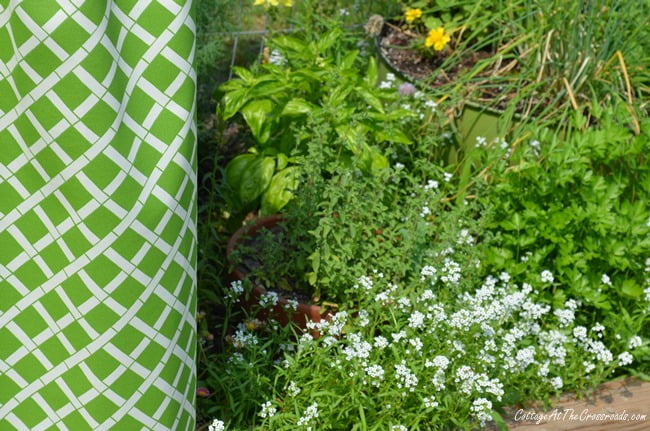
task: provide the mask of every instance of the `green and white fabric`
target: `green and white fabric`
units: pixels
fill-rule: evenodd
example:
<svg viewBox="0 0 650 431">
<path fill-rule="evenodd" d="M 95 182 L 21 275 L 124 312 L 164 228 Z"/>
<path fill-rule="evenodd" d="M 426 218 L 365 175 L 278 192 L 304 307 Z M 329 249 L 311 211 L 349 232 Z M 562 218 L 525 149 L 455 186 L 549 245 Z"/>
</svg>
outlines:
<svg viewBox="0 0 650 431">
<path fill-rule="evenodd" d="M 77 430 L 189 430 L 194 428 L 195 358 L 196 167 L 195 76 L 192 65 L 195 45 L 191 0 L 0 0 L 0 431 Z"/>
</svg>

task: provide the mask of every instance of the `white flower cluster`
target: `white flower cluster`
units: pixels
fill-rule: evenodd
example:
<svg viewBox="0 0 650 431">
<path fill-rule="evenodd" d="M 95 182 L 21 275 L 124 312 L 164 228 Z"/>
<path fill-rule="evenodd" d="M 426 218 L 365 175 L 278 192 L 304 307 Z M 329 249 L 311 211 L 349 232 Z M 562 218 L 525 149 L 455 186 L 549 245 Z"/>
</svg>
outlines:
<svg viewBox="0 0 650 431">
<path fill-rule="evenodd" d="M 543 270 L 540 276 L 541 276 L 541 281 L 545 283 L 553 283 L 554 279 L 554 277 L 551 271 L 547 270 Z"/>
<path fill-rule="evenodd" d="M 380 82 L 379 87 L 381 89 L 387 89 L 392 88 L 396 80 L 396 76 L 392 73 L 390 73 L 390 72 L 386 74 L 385 79 L 384 81 Z"/>
<path fill-rule="evenodd" d="M 612 287 L 612 283 L 610 277 L 606 274 L 602 274 L 601 281 L 602 284 Z"/>
<path fill-rule="evenodd" d="M 417 376 L 406 366 L 406 361 L 402 359 L 401 364 L 395 365 L 395 370 L 396 374 L 395 377 L 398 382 L 396 387 L 407 389 L 411 392 L 414 392 L 417 386 L 419 381 Z"/>
<path fill-rule="evenodd" d="M 459 264 L 449 258 L 445 258 L 443 267 L 441 271 L 443 275 L 439 278 L 445 283 L 450 284 L 457 285 L 460 279 L 461 275 L 461 268 Z"/>
<path fill-rule="evenodd" d="M 380 335 L 379 335 L 375 337 L 374 342 L 374 346 L 379 349 L 383 349 L 385 348 L 389 345 L 389 341 L 384 337 Z"/>
<path fill-rule="evenodd" d="M 487 277 L 477 290 L 448 298 L 450 285 L 460 281 L 460 265 L 455 257 L 460 252 L 450 249 L 433 256 L 443 261 L 438 267 L 423 265 L 415 282 L 419 290 L 394 285 L 376 273 L 358 279 L 358 286 L 368 301 L 368 308 L 351 315 L 341 310 L 328 322 L 312 325 L 326 335 L 309 347 L 324 346 L 335 354 L 330 369 L 346 380 L 358 381 L 370 388 L 385 390 L 397 387 L 396 396 L 417 398 L 423 407 L 429 409 L 440 408 L 441 392 L 458 394 L 457 398 L 472 402 L 470 409 L 477 421 L 483 423 L 491 419 L 492 403 L 502 401 L 505 386 L 512 382 L 514 376 L 525 374 L 528 379 L 537 375 L 542 383 L 556 390 L 563 390 L 566 377 L 563 372 L 578 359 L 586 374 L 614 365 L 625 366 L 633 362 L 633 356 L 629 351 L 614 355 L 601 340 L 606 328 L 600 323 L 590 328 L 576 325 L 580 302 L 569 298 L 559 310 L 534 300 L 535 292 L 530 284 L 517 285 L 508 273 Z M 642 337 L 634 336 L 627 343 L 630 351 L 644 344 Z M 378 318 L 374 313 L 380 310 L 373 303 L 389 308 L 390 318 Z M 302 392 L 291 380 L 286 390 L 292 397 Z M 312 426 L 312 418 L 306 410 L 298 425 Z M 540 275 L 544 283 L 553 283 L 553 275 L 547 270 Z M 382 399 L 385 405 L 396 399 Z M 431 283 L 437 276 L 442 283 Z"/>
<path fill-rule="evenodd" d="M 415 310 L 409 317 L 409 321 L 408 326 L 413 329 L 420 329 L 424 328 L 425 324 L 425 315 L 419 311 Z"/>
<path fill-rule="evenodd" d="M 269 308 L 277 305 L 279 301 L 279 296 L 277 292 L 272 291 L 268 291 L 260 296 L 259 301 L 260 306 L 263 308 Z"/>
<path fill-rule="evenodd" d="M 425 190 L 438 189 L 439 185 L 439 184 L 437 181 L 433 180 L 428 180 L 426 185 L 423 186 Z"/>
<path fill-rule="evenodd" d="M 295 381 L 290 381 L 288 386 L 287 389 L 288 393 L 293 397 L 297 396 L 301 391 L 301 390 L 297 385 Z"/>
<path fill-rule="evenodd" d="M 362 359 L 364 360 L 368 358 L 372 349 L 372 345 L 367 341 L 364 340 L 360 334 L 356 333 L 348 334 L 348 339 L 351 343 L 351 345 L 344 347 L 342 351 L 345 355 L 347 360 L 349 361 L 355 358 Z"/>
<path fill-rule="evenodd" d="M 629 340 L 628 347 L 630 349 L 634 349 L 641 346 L 643 343 L 643 341 L 641 337 L 639 336 L 634 336 Z"/>
<path fill-rule="evenodd" d="M 539 155 L 541 151 L 541 145 L 539 141 L 537 140 L 533 140 L 528 143 L 530 148 L 535 155 Z"/>
<path fill-rule="evenodd" d="M 269 418 L 273 417 L 276 413 L 277 412 L 277 408 L 273 407 L 271 401 L 267 401 L 261 405 L 261 411 L 259 412 L 259 416 L 263 418 Z"/>
<path fill-rule="evenodd" d="M 436 273 L 437 271 L 435 267 L 429 265 L 425 265 L 421 270 L 421 281 L 423 281 L 427 278 L 431 278 L 431 282 L 434 283 L 437 279 Z"/>
<path fill-rule="evenodd" d="M 368 377 L 372 378 L 371 383 L 373 386 L 378 387 L 380 386 L 380 382 L 384 380 L 384 376 L 385 372 L 381 365 L 376 364 L 363 368 Z"/>
<path fill-rule="evenodd" d="M 234 347 L 240 349 L 259 344 L 259 340 L 257 336 L 248 329 L 244 324 L 240 323 L 237 328 L 234 335 L 232 337 L 232 342 Z"/>
<path fill-rule="evenodd" d="M 474 400 L 470 410 L 476 417 L 479 422 L 480 422 L 481 426 L 485 426 L 486 423 L 492 419 L 491 415 L 492 405 L 491 401 L 484 398 L 479 398 Z"/>
<path fill-rule="evenodd" d="M 561 377 L 558 376 L 551 379 L 550 382 L 554 389 L 558 390 L 562 388 L 563 386 L 563 381 Z"/>
<path fill-rule="evenodd" d="M 231 300 L 235 302 L 239 302 L 239 297 L 243 294 L 244 290 L 243 285 L 241 280 L 236 280 L 231 282 L 229 290 L 226 293 L 226 297 Z"/>
<path fill-rule="evenodd" d="M 313 403 L 304 411 L 302 416 L 299 419 L 297 423 L 298 426 L 306 426 L 307 431 L 311 431 L 312 427 L 307 425 L 311 423 L 313 419 L 315 419 L 319 417 L 318 405 L 317 403 Z"/>
<path fill-rule="evenodd" d="M 438 405 L 440 404 L 436 401 L 435 396 L 431 396 L 429 397 L 424 397 L 423 402 L 425 407 L 428 408 L 432 408 L 440 406 Z"/>
<path fill-rule="evenodd" d="M 284 306 L 285 309 L 295 311 L 298 309 L 298 305 L 299 303 L 297 300 L 293 299 L 287 299 L 287 303 Z"/>
<path fill-rule="evenodd" d="M 473 245 L 474 241 L 474 239 L 471 235 L 468 229 L 462 229 L 459 233 L 458 239 L 457 240 L 457 244 L 460 245 Z"/>
<path fill-rule="evenodd" d="M 214 419 L 212 423 L 208 426 L 208 431 L 225 431 L 225 425 L 223 421 L 216 419 Z"/>
<path fill-rule="evenodd" d="M 621 366 L 625 366 L 631 364 L 633 361 L 633 356 L 628 352 L 624 352 L 620 354 L 619 354 L 617 360 L 618 358 L 618 365 Z"/>
<path fill-rule="evenodd" d="M 364 288 L 366 290 L 371 290 L 373 286 L 373 280 L 369 277 L 364 275 L 364 276 L 359 277 L 358 282 L 353 286 L 356 290 L 360 287 Z"/>
<path fill-rule="evenodd" d="M 508 149 L 510 145 L 509 144 L 505 139 L 501 137 L 498 137 L 493 140 L 494 145 L 495 144 L 498 145 L 500 149 L 504 150 Z"/>
</svg>

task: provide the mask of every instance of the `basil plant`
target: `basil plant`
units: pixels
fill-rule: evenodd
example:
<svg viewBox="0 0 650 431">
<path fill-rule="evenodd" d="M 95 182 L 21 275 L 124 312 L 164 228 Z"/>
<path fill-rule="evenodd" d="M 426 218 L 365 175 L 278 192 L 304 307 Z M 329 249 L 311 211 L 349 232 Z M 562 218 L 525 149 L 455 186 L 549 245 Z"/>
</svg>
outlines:
<svg viewBox="0 0 650 431">
<path fill-rule="evenodd" d="M 401 128 L 405 109 L 398 108 L 387 111 L 384 105 L 397 97 L 396 92 L 377 88 L 378 71 L 374 59 L 364 60 L 356 49 L 345 51 L 341 46 L 344 34 L 340 28 L 333 28 L 316 40 L 308 41 L 285 35 L 269 40 L 269 50 L 276 61 L 267 62 L 249 69 L 233 68 L 238 77 L 223 84 L 217 89 L 217 97 L 221 100 L 216 113 L 226 121 L 240 114 L 256 143 L 247 152 L 232 159 L 225 168 L 225 179 L 231 203 L 240 211 L 249 211 L 259 208 L 261 216 L 277 212 L 291 200 L 300 178 L 300 156 L 306 149 L 299 142 L 309 138 L 308 119 L 313 116 L 326 120 L 334 134 L 326 140 L 341 146 L 336 153 L 353 168 L 371 175 L 389 166 L 381 147 L 389 143 L 410 144 L 410 139 Z M 302 135 L 299 141 L 294 133 L 299 130 Z"/>
</svg>

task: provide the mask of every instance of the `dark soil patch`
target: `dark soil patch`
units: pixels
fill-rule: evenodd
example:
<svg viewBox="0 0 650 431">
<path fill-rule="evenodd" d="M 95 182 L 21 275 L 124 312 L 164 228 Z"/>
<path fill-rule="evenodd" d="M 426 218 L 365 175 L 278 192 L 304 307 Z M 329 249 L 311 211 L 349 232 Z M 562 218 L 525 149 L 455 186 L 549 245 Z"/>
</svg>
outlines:
<svg viewBox="0 0 650 431">
<path fill-rule="evenodd" d="M 420 50 L 413 47 L 416 38 L 408 34 L 392 24 L 386 23 L 378 39 L 378 47 L 381 54 L 393 69 L 397 70 L 406 78 L 410 80 L 418 80 L 429 79 L 432 86 L 439 86 L 454 82 L 462 73 L 470 70 L 478 61 L 491 57 L 495 52 L 486 50 L 470 53 L 462 58 L 460 62 L 455 63 L 452 67 L 444 70 L 440 69 L 447 55 L 438 53 L 427 56 Z"/>
<path fill-rule="evenodd" d="M 239 257 L 237 266 L 239 270 L 250 277 L 251 282 L 269 291 L 273 291 L 283 298 L 296 300 L 302 303 L 314 303 L 311 294 L 301 281 L 291 275 L 280 276 L 271 280 L 265 280 L 260 277 L 260 271 L 264 273 L 272 272 L 273 267 L 278 264 L 277 259 L 286 259 L 290 253 L 287 245 L 283 244 L 284 230 L 282 225 L 278 224 L 270 228 L 263 228 L 242 240 L 239 249 L 241 253 Z M 270 241 L 276 243 L 271 254 L 268 250 Z"/>
</svg>

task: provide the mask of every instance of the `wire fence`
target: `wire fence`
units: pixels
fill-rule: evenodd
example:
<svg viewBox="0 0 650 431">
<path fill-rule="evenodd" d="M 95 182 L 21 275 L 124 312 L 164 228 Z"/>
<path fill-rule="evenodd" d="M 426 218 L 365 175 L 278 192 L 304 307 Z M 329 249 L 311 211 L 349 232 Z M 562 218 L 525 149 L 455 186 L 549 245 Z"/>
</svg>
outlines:
<svg viewBox="0 0 650 431">
<path fill-rule="evenodd" d="M 243 37 L 249 37 L 260 36 L 258 56 L 262 54 L 264 46 L 264 36 L 271 32 L 291 33 L 300 29 L 294 26 L 296 14 L 300 12 L 300 0 L 295 0 L 291 8 L 290 14 L 286 21 L 288 25 L 287 27 L 271 28 L 272 23 L 268 11 L 264 14 L 262 27 L 255 29 L 248 29 L 244 28 L 251 20 L 244 19 L 244 15 L 250 11 L 245 1 L 238 2 L 238 9 L 236 15 L 236 23 L 234 31 L 222 32 L 217 33 L 232 38 L 232 49 L 230 57 L 230 63 L 228 79 L 231 79 L 233 75 L 233 67 L 236 66 L 236 62 L 241 46 L 240 42 Z M 325 1 L 331 1 L 337 4 L 337 13 L 345 17 L 347 25 L 351 28 L 363 25 L 368 17 L 373 13 L 381 13 L 381 7 L 387 2 L 380 0 L 322 0 Z"/>
</svg>

